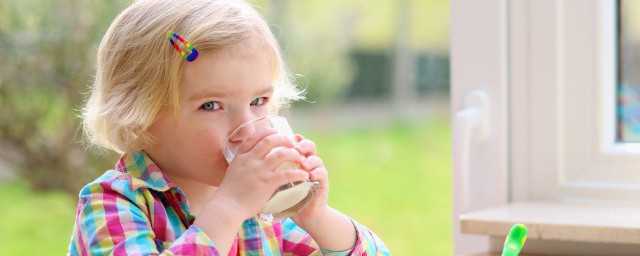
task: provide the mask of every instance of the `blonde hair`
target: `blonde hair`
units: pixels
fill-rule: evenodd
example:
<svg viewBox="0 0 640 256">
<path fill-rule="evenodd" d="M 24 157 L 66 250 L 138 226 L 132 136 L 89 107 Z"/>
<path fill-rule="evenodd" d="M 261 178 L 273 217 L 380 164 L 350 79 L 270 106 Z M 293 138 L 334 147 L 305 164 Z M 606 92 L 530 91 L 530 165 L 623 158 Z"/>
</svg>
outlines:
<svg viewBox="0 0 640 256">
<path fill-rule="evenodd" d="M 163 108 L 172 107 L 175 113 L 179 113 L 180 86 L 183 67 L 188 64 L 172 46 L 167 38 L 167 32 L 173 30 L 195 47 L 200 55 L 229 48 L 251 38 L 262 38 L 273 59 L 274 67 L 274 90 L 272 111 L 277 112 L 280 107 L 304 97 L 291 81 L 276 39 L 263 18 L 250 5 L 240 0 L 142 0 L 134 3 L 126 9 L 113 21 L 101 42 L 98 50 L 96 75 L 91 94 L 83 111 L 83 128 L 90 143 L 122 153 L 142 149 L 154 142 L 146 130 L 156 120 Z"/>
</svg>

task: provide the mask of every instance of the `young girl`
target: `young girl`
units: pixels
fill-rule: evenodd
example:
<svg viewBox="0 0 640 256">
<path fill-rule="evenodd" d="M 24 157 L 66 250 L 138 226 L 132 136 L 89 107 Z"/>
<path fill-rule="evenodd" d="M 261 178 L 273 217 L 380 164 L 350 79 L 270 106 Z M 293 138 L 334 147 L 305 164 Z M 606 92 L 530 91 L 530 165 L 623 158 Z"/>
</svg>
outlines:
<svg viewBox="0 0 640 256">
<path fill-rule="evenodd" d="M 295 142 L 271 129 L 258 130 L 244 139 L 234 159 L 228 165 L 222 154 L 223 141 L 239 124 L 277 112 L 278 108 L 302 97 L 290 81 L 276 40 L 265 22 L 253 8 L 241 1 L 209 0 L 143 0 L 134 3 L 114 20 L 100 44 L 95 82 L 83 114 L 85 131 L 94 144 L 123 153 L 115 169 L 107 172 L 81 189 L 76 219 L 69 249 L 71 255 L 147 255 L 151 254 L 180 255 L 389 255 L 385 245 L 367 228 L 328 206 L 329 183 L 327 171 L 317 154 L 314 143 L 297 134 Z M 320 182 L 316 199 L 297 215 L 280 221 L 268 222 L 255 217 L 279 186 L 288 182 L 308 180 Z M 276 167 L 288 162 L 299 163 L 300 170 L 281 170 Z M 283 149 L 270 153 L 275 147 Z"/>
</svg>

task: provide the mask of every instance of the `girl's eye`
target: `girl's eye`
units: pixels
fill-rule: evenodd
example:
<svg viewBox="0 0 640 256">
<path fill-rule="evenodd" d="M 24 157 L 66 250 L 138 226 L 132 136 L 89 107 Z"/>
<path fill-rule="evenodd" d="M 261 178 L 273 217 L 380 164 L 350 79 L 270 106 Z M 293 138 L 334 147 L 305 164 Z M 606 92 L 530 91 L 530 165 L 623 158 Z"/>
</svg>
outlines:
<svg viewBox="0 0 640 256">
<path fill-rule="evenodd" d="M 259 106 L 266 104 L 269 100 L 269 98 L 267 97 L 261 97 L 254 99 L 250 104 L 250 105 L 254 105 Z"/>
<path fill-rule="evenodd" d="M 207 102 L 203 104 L 202 104 L 200 108 L 204 110 L 212 111 L 220 109 L 220 104 L 218 102 L 212 101 L 211 102 Z"/>
</svg>

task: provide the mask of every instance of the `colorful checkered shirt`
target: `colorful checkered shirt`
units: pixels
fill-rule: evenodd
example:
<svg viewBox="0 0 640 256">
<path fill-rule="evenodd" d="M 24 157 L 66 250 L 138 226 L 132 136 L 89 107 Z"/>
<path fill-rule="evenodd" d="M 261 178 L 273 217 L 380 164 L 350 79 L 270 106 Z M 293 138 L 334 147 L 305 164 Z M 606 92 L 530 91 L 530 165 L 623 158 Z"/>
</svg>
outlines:
<svg viewBox="0 0 640 256">
<path fill-rule="evenodd" d="M 116 170 L 111 170 L 87 185 L 80 191 L 75 223 L 69 250 L 69 255 L 219 255 L 215 245 L 202 229 L 192 224 L 196 217 L 190 213 L 184 192 L 169 180 L 151 160 L 142 151 L 130 154 L 123 154 L 116 166 Z M 321 249 L 311 236 L 289 219 L 271 223 L 252 218 L 243 222 L 228 255 L 389 255 L 387 248 L 375 234 L 361 224 L 353 221 L 357 231 L 357 241 L 354 247 L 347 251 L 337 252 Z"/>
</svg>

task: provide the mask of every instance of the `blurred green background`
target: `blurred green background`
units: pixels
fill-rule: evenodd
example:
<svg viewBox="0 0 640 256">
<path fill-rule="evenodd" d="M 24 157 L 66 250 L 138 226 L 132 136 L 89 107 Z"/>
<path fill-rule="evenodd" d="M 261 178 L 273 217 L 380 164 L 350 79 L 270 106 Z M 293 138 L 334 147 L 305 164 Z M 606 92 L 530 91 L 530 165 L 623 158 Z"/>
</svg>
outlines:
<svg viewBox="0 0 640 256">
<path fill-rule="evenodd" d="M 449 2 L 445 0 L 321 1 L 251 0 L 270 23 L 281 44 L 291 70 L 296 74 L 297 83 L 308 91 L 308 100 L 296 103 L 283 114 L 290 117 L 294 130 L 317 142 L 319 153 L 331 174 L 331 205 L 374 230 L 384 241 L 394 255 L 452 255 L 452 241 L 450 127 L 448 116 L 449 65 Z M 112 20 L 131 1 L 40 0 L 0 0 L 0 153 L 0 233 L 0 247 L 3 255 L 57 255 L 66 253 L 75 214 L 77 195 L 80 187 L 114 166 L 117 154 L 88 150 L 83 144 L 78 115 L 88 92 L 94 70 L 97 45 Z"/>
</svg>

